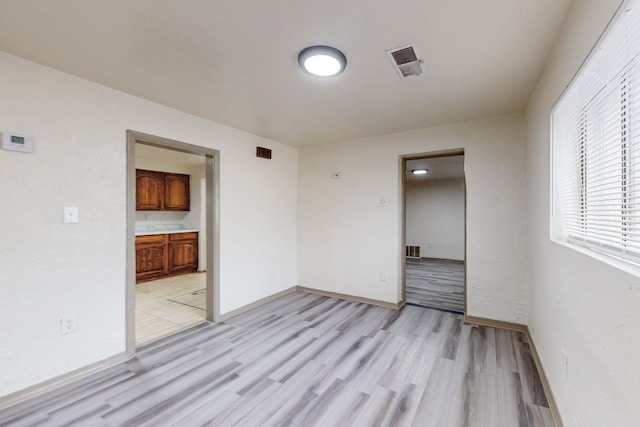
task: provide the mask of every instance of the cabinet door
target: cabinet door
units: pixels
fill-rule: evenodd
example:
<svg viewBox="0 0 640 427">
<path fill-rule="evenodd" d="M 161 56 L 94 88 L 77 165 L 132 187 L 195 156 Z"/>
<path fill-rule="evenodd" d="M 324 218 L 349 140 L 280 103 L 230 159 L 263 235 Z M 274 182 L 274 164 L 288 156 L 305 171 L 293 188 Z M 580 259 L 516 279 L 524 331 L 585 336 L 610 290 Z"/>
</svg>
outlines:
<svg viewBox="0 0 640 427">
<path fill-rule="evenodd" d="M 189 175 L 168 173 L 165 175 L 164 186 L 164 210 L 189 211 L 190 209 L 190 198 Z"/>
<path fill-rule="evenodd" d="M 136 169 L 136 210 L 162 210 L 164 203 L 165 181 L 163 173 Z"/>
<path fill-rule="evenodd" d="M 156 235 L 154 236 L 140 236 L 136 238 L 136 278 L 138 282 L 141 279 L 149 278 L 163 275 L 167 273 L 167 259 L 166 255 L 167 242 L 166 235 Z"/>
<path fill-rule="evenodd" d="M 174 234 L 170 235 L 168 246 L 169 272 L 171 273 L 192 271 L 196 271 L 198 267 L 198 244 L 197 233 L 182 233 L 180 234 Z"/>
</svg>

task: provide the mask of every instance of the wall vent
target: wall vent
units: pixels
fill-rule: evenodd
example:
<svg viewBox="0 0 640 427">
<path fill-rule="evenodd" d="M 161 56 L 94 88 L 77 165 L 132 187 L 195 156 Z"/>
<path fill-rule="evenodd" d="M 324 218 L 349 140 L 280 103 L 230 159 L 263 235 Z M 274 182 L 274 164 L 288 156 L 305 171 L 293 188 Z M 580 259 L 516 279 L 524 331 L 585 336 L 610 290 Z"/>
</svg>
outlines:
<svg viewBox="0 0 640 427">
<path fill-rule="evenodd" d="M 414 45 L 408 45 L 393 49 L 391 49 L 386 51 L 400 77 L 405 78 L 409 76 L 417 76 L 422 74 L 422 65 L 423 61 L 420 57 Z"/>
<path fill-rule="evenodd" d="M 268 159 L 272 159 L 272 150 L 267 148 L 261 147 L 257 147 L 256 152 L 256 157 Z"/>
<path fill-rule="evenodd" d="M 420 246 L 406 246 L 406 257 L 409 258 L 420 258 Z"/>
</svg>

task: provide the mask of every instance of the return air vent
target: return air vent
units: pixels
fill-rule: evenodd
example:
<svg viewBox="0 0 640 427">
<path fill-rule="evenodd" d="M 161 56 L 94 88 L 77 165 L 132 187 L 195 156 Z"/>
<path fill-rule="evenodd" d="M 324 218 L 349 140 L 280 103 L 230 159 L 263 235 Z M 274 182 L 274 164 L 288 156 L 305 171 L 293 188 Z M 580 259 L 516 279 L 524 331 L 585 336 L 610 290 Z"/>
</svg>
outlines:
<svg viewBox="0 0 640 427">
<path fill-rule="evenodd" d="M 386 51 L 400 77 L 404 78 L 410 76 L 417 76 L 423 73 L 422 66 L 423 60 L 419 58 L 419 56 L 414 45 L 408 45 Z"/>
<path fill-rule="evenodd" d="M 420 246 L 411 246 L 407 245 L 406 248 L 406 257 L 409 258 L 420 258 Z"/>
<path fill-rule="evenodd" d="M 257 147 L 256 152 L 256 157 L 268 159 L 272 159 L 272 150 L 267 148 L 261 147 Z"/>
</svg>

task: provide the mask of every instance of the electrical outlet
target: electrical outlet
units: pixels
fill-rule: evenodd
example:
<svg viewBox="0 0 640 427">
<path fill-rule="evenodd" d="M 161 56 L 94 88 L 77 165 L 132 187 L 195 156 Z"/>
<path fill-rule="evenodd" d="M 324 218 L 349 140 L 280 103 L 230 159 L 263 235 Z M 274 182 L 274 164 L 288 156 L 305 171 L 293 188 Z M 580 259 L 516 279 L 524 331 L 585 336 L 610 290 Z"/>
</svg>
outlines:
<svg viewBox="0 0 640 427">
<path fill-rule="evenodd" d="M 563 374 L 565 379 L 568 379 L 569 373 L 569 364 L 567 352 L 563 350 L 562 353 L 562 368 Z"/>
<path fill-rule="evenodd" d="M 385 281 L 387 280 L 386 276 L 386 272 L 382 271 L 384 272 L 380 272 L 380 281 Z"/>
<path fill-rule="evenodd" d="M 61 317 L 60 322 L 60 335 L 71 333 L 76 331 L 77 327 L 77 318 L 76 314 L 66 315 Z"/>
<path fill-rule="evenodd" d="M 384 207 L 388 206 L 388 202 L 387 199 L 381 198 L 378 201 L 378 206 L 380 207 Z"/>
</svg>

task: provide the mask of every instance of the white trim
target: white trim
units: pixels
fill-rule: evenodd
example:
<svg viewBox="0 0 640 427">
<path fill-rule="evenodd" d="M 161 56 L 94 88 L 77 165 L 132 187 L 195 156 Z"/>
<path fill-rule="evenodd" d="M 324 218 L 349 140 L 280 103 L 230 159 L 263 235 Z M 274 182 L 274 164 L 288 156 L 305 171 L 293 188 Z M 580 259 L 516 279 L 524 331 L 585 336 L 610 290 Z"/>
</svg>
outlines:
<svg viewBox="0 0 640 427">
<path fill-rule="evenodd" d="M 66 385 L 78 380 L 80 380 L 90 375 L 124 362 L 130 358 L 123 352 L 100 361 L 92 363 L 83 367 L 44 381 L 1 397 L 0 398 L 0 410 L 2 410 L 55 389 Z"/>
<path fill-rule="evenodd" d="M 224 321 L 258 307 L 272 301 L 284 296 L 298 291 L 298 287 L 294 286 L 284 290 L 272 295 L 263 298 L 241 307 L 231 311 L 223 314 L 219 316 L 219 321 Z"/>
<path fill-rule="evenodd" d="M 145 144 L 167 149 L 180 151 L 204 156 L 207 192 L 206 207 L 206 235 L 204 235 L 206 247 L 206 284 L 207 306 L 206 320 L 212 322 L 220 321 L 220 227 L 220 151 L 215 149 L 174 140 L 131 130 L 127 130 L 127 271 L 126 302 L 126 321 L 127 355 L 132 356 L 135 352 L 135 238 L 134 234 L 135 222 L 135 147 L 137 143 Z"/>
<path fill-rule="evenodd" d="M 578 245 L 574 243 L 553 238 L 552 242 L 595 259 L 634 276 L 640 278 L 640 266 L 629 262 L 629 261 L 620 259 L 607 253 L 599 252 L 597 250 Z"/>
</svg>

